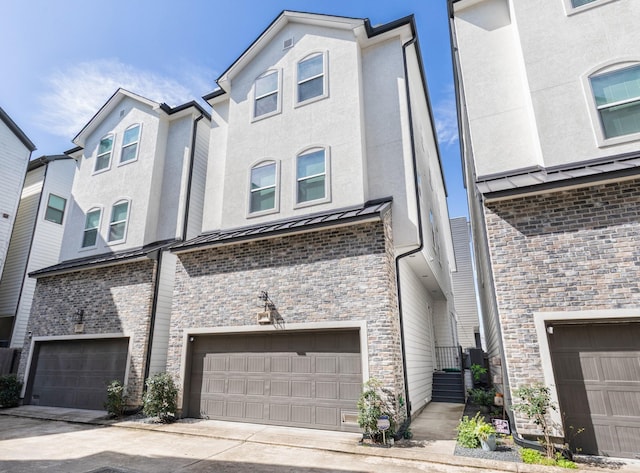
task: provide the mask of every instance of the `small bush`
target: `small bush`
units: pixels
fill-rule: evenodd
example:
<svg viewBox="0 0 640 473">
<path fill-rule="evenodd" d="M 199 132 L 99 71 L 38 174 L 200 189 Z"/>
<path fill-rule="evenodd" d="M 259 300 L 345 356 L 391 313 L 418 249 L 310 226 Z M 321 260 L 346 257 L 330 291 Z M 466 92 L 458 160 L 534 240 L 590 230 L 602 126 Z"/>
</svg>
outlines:
<svg viewBox="0 0 640 473">
<path fill-rule="evenodd" d="M 357 403 L 358 411 L 358 421 L 359 425 L 370 438 L 376 442 L 382 442 L 384 437 L 377 427 L 378 419 L 383 415 L 389 416 L 390 427 L 385 434 L 386 438 L 391 438 L 396 434 L 398 426 L 401 422 L 399 418 L 399 412 L 402 405 L 402 400 L 397 398 L 390 390 L 383 388 L 382 382 L 374 378 L 370 378 L 364 385 L 364 389 Z"/>
<path fill-rule="evenodd" d="M 484 367 L 478 364 L 472 364 L 470 368 L 473 378 L 474 382 L 476 383 L 480 382 L 481 378 L 482 375 L 487 373 L 487 368 Z"/>
<path fill-rule="evenodd" d="M 19 405 L 20 393 L 22 386 L 22 382 L 18 380 L 17 376 L 13 373 L 8 375 L 0 376 L 0 407 L 4 408 L 15 407 Z"/>
<path fill-rule="evenodd" d="M 161 422 L 168 423 L 174 421 L 177 408 L 177 398 L 178 390 L 171 376 L 167 373 L 158 373 L 147 380 L 146 384 L 147 390 L 143 399 L 143 411 L 145 415 L 152 417 L 158 417 Z"/>
<path fill-rule="evenodd" d="M 467 391 L 471 399 L 471 402 L 475 405 L 481 406 L 485 406 L 489 407 L 493 405 L 496 393 L 495 389 L 491 389 L 487 390 L 480 388 L 474 388 Z"/>
<path fill-rule="evenodd" d="M 107 386 L 107 401 L 103 404 L 108 413 L 112 417 L 122 417 L 125 411 L 127 398 L 126 389 L 119 380 L 114 380 Z"/>
<path fill-rule="evenodd" d="M 478 417 L 478 413 L 473 419 L 469 419 L 468 416 L 464 416 L 459 424 L 456 429 L 458 431 L 457 438 L 458 443 L 463 447 L 468 448 L 477 448 L 480 446 L 480 442 L 476 434 L 476 430 L 477 424 L 476 420 Z"/>
<path fill-rule="evenodd" d="M 533 449 L 522 448 L 520 451 L 521 458 L 524 463 L 533 464 L 538 464 L 548 466 L 556 466 L 571 469 L 577 469 L 577 465 L 573 462 L 563 457 L 559 453 L 554 456 L 556 457 L 549 458 L 538 451 Z"/>
</svg>

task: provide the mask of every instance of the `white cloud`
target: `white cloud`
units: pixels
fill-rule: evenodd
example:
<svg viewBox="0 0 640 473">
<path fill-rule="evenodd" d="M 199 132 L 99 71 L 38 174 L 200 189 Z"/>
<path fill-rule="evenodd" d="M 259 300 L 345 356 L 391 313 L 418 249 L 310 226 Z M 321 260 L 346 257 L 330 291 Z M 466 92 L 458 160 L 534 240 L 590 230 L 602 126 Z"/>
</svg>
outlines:
<svg viewBox="0 0 640 473">
<path fill-rule="evenodd" d="M 80 63 L 65 70 L 55 70 L 45 81 L 45 91 L 39 98 L 42 105 L 42 110 L 37 120 L 39 126 L 53 134 L 70 139 L 75 136 L 116 90 L 121 87 L 149 99 L 175 106 L 198 98 L 209 90 L 196 89 L 204 83 L 204 79 L 192 75 L 188 85 L 177 80 L 157 73 L 138 69 L 114 59 L 105 59 Z"/>
<path fill-rule="evenodd" d="M 456 144 L 459 138 L 458 133 L 457 111 L 455 97 L 453 87 L 449 87 L 438 102 L 434 104 L 433 108 L 436 130 L 439 142 L 441 146 L 448 146 Z"/>
</svg>

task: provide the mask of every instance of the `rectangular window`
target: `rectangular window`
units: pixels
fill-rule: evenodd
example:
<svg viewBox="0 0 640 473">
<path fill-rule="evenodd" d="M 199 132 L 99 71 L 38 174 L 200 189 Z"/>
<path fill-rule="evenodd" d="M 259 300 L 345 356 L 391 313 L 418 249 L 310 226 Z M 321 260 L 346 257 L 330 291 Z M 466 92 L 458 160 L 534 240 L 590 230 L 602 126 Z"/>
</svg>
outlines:
<svg viewBox="0 0 640 473">
<path fill-rule="evenodd" d="M 268 72 L 256 80 L 255 85 L 255 101 L 254 116 L 255 118 L 278 111 L 278 99 L 279 75 L 277 71 Z"/>
<path fill-rule="evenodd" d="M 48 221 L 58 224 L 62 224 L 66 205 L 66 199 L 60 197 L 53 194 L 49 194 L 47 205 L 44 218 Z"/>
<path fill-rule="evenodd" d="M 326 176 L 325 153 L 324 149 L 299 156 L 297 162 L 297 202 L 301 203 L 326 198 Z"/>
<path fill-rule="evenodd" d="M 114 138 L 113 135 L 109 135 L 101 140 L 98 147 L 98 151 L 94 170 L 95 172 L 100 171 L 106 169 L 110 166 L 111 153 L 112 151 Z"/>
<path fill-rule="evenodd" d="M 324 95 L 324 54 L 317 54 L 298 63 L 298 70 L 297 74 L 298 84 L 298 102 L 302 102 L 320 96 Z"/>
<path fill-rule="evenodd" d="M 250 213 L 265 211 L 274 209 L 276 204 L 276 163 L 268 164 L 256 167 L 251 170 L 250 208 Z"/>
<path fill-rule="evenodd" d="M 590 79 L 597 107 L 605 137 L 610 138 L 640 132 L 640 65 L 631 67 L 595 76 Z"/>
<path fill-rule="evenodd" d="M 113 206 L 110 220 L 108 241 L 111 242 L 124 240 L 126 232 L 126 228 L 128 213 L 129 202 L 124 202 L 118 203 Z"/>
<path fill-rule="evenodd" d="M 96 209 L 88 212 L 86 216 L 85 226 L 82 245 L 83 248 L 87 247 L 91 247 L 96 246 L 99 223 L 100 223 L 101 211 L 100 209 Z"/>
<path fill-rule="evenodd" d="M 571 0 L 572 6 L 575 8 L 585 5 L 593 2 L 597 0 Z"/>
<path fill-rule="evenodd" d="M 121 156 L 120 161 L 122 163 L 132 161 L 137 158 L 137 154 L 139 137 L 140 127 L 138 124 L 129 128 L 124 132 Z"/>
</svg>

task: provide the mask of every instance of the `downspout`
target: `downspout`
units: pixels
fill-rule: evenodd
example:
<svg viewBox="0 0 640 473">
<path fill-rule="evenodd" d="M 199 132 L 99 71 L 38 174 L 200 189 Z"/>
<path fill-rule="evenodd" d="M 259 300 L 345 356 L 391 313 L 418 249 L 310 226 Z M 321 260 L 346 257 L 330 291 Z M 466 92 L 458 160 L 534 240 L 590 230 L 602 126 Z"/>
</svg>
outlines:
<svg viewBox="0 0 640 473">
<path fill-rule="evenodd" d="M 157 251 L 156 276 L 154 284 L 152 305 L 151 306 L 151 315 L 148 338 L 148 342 L 143 379 L 143 392 L 146 392 L 146 381 L 149 376 L 154 333 L 158 300 L 162 264 L 163 248 L 159 248 Z M 186 238 L 186 234 L 188 225 L 188 218 L 195 157 L 195 147 L 197 136 L 197 130 L 198 122 L 204 117 L 201 113 L 193 122 L 190 158 L 189 165 L 189 173 L 188 177 L 185 201 L 185 210 L 183 220 L 183 225 L 181 239 L 183 242 Z"/>
<path fill-rule="evenodd" d="M 417 168 L 417 161 L 413 125 L 413 118 L 411 104 L 411 97 L 408 78 L 409 78 L 406 49 L 417 42 L 417 37 L 414 35 L 412 39 L 402 45 L 403 57 L 403 64 L 405 77 L 407 106 L 408 106 L 408 116 L 410 137 L 415 194 L 417 210 L 418 230 L 418 235 L 419 243 L 418 247 L 397 256 L 395 260 L 396 279 L 398 304 L 401 346 L 403 372 L 404 378 L 405 398 L 407 414 L 407 424 L 411 424 L 411 404 L 409 396 L 409 387 L 407 373 L 405 335 L 403 321 L 403 314 L 401 290 L 400 265 L 400 259 L 422 251 L 424 244 L 419 189 L 419 184 Z"/>
</svg>

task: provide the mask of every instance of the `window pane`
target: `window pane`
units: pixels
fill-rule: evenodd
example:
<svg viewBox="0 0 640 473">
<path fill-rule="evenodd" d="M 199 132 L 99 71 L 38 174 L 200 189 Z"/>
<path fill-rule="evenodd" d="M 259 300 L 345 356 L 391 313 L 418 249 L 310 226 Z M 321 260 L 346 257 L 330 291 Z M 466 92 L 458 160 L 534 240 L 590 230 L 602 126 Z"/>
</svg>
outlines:
<svg viewBox="0 0 640 473">
<path fill-rule="evenodd" d="M 303 61 L 298 64 L 298 81 L 299 83 L 312 77 L 323 74 L 323 54 L 318 55 Z"/>
<path fill-rule="evenodd" d="M 86 218 L 85 229 L 88 229 L 97 228 L 99 224 L 101 211 L 99 210 L 89 211 Z"/>
<path fill-rule="evenodd" d="M 640 101 L 607 108 L 600 110 L 600 113 L 604 129 L 605 136 L 609 138 L 634 133 L 640 132 Z"/>
<path fill-rule="evenodd" d="M 275 208 L 275 187 L 271 187 L 269 188 L 251 192 L 250 212 L 257 212 L 261 211 L 268 210 Z"/>
<path fill-rule="evenodd" d="M 575 7 L 573 8 L 578 7 L 592 2 L 596 0 L 572 0 L 572 6 Z"/>
<path fill-rule="evenodd" d="M 115 241 L 124 239 L 124 235 L 126 223 L 122 221 L 121 223 L 111 224 L 109 231 L 109 241 Z"/>
<path fill-rule="evenodd" d="M 275 163 L 258 167 L 252 169 L 251 174 L 251 190 L 275 185 Z"/>
<path fill-rule="evenodd" d="M 275 93 L 255 100 L 255 109 L 254 116 L 258 117 L 264 114 L 272 112 L 277 110 L 277 105 L 278 95 L 279 94 Z"/>
<path fill-rule="evenodd" d="M 98 155 L 100 155 L 108 152 L 111 151 L 113 144 L 113 136 L 109 136 L 107 137 L 102 139 L 100 142 L 98 150 Z"/>
<path fill-rule="evenodd" d="M 314 97 L 321 96 L 324 94 L 323 88 L 324 84 L 323 81 L 323 77 L 319 77 L 309 81 L 299 84 L 298 91 L 298 101 L 303 102 Z"/>
<path fill-rule="evenodd" d="M 133 160 L 136 158 L 137 146 L 137 144 L 132 144 L 134 145 L 127 146 L 122 149 L 121 162 L 125 162 Z"/>
<path fill-rule="evenodd" d="M 97 229 L 92 229 L 94 230 L 86 230 L 84 233 L 83 241 L 82 243 L 82 247 L 86 247 L 95 246 L 97 237 Z"/>
<path fill-rule="evenodd" d="M 318 174 L 323 174 L 325 171 L 325 161 L 324 150 L 320 150 L 315 152 L 298 157 L 297 170 L 297 177 L 298 179 Z"/>
<path fill-rule="evenodd" d="M 640 97 L 640 65 L 591 78 L 591 82 L 597 105 L 599 106 Z"/>
<path fill-rule="evenodd" d="M 117 204 L 113 206 L 112 216 L 111 219 L 111 223 L 121 221 L 125 221 L 127 217 L 128 207 L 128 202 L 122 202 L 124 203 Z"/>
<path fill-rule="evenodd" d="M 66 203 L 66 199 L 57 196 L 50 193 L 44 219 L 58 224 L 62 224 Z"/>
<path fill-rule="evenodd" d="M 138 141 L 139 133 L 139 126 L 135 126 L 126 130 L 124 134 L 123 141 L 123 145 L 131 144 L 132 143 Z"/>
<path fill-rule="evenodd" d="M 325 176 L 321 175 L 298 182 L 298 202 L 305 202 L 325 198 Z"/>
<path fill-rule="evenodd" d="M 64 211 L 66 203 L 66 199 L 57 196 L 53 194 L 49 194 L 48 206 L 61 211 Z"/>
<path fill-rule="evenodd" d="M 109 153 L 104 155 L 100 156 L 96 159 L 95 171 L 98 171 L 109 167 L 110 159 L 111 154 Z"/>
<path fill-rule="evenodd" d="M 267 75 L 260 78 L 256 80 L 255 91 L 255 96 L 259 97 L 263 95 L 277 91 L 278 85 L 278 72 L 272 72 Z"/>
</svg>

